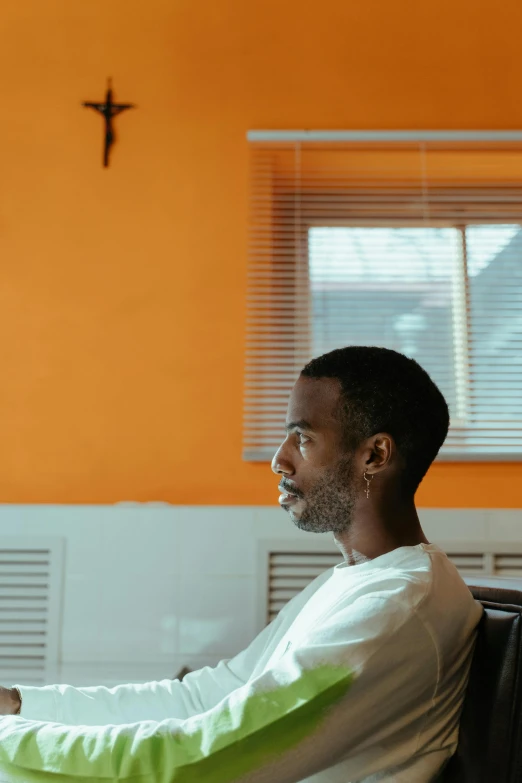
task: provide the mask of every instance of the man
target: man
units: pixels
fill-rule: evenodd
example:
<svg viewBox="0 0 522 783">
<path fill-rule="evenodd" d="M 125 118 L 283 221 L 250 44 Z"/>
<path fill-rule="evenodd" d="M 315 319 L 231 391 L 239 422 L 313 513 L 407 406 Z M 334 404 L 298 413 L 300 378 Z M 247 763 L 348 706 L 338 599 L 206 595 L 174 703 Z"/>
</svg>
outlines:
<svg viewBox="0 0 522 783">
<path fill-rule="evenodd" d="M 319 532 L 332 531 L 345 561 L 324 574 L 285 607 L 276 620 L 235 658 L 191 674 L 184 679 L 112 688 L 24 687 L 2 690 L 1 712 L 11 715 L 0 720 L 0 774 L 8 780 L 46 781 L 109 780 L 161 783 L 180 781 L 279 783 L 307 780 L 314 783 L 387 782 L 426 783 L 434 779 L 456 747 L 460 711 L 465 691 L 480 608 L 445 555 L 424 537 L 414 505 L 414 493 L 446 437 L 449 419 L 446 401 L 424 370 L 414 361 L 387 349 L 352 347 L 331 352 L 310 362 L 301 373 L 289 400 L 286 437 L 273 459 L 273 469 L 280 477 L 280 503 L 300 529 Z"/>
</svg>

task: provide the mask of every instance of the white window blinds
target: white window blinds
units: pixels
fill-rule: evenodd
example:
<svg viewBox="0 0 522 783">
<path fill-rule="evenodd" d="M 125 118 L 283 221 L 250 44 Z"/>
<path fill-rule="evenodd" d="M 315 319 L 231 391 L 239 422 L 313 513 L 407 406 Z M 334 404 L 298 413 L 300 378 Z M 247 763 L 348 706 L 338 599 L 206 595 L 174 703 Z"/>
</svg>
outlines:
<svg viewBox="0 0 522 783">
<path fill-rule="evenodd" d="M 521 459 L 522 446 L 522 141 L 459 140 L 455 141 L 397 141 L 382 139 L 375 141 L 252 141 L 251 232 L 248 302 L 244 455 L 246 460 L 270 460 L 282 438 L 288 394 L 301 368 L 310 358 L 344 345 L 377 345 L 392 348 L 416 359 L 430 374 L 449 401 L 452 425 L 440 457 L 448 459 Z"/>
</svg>

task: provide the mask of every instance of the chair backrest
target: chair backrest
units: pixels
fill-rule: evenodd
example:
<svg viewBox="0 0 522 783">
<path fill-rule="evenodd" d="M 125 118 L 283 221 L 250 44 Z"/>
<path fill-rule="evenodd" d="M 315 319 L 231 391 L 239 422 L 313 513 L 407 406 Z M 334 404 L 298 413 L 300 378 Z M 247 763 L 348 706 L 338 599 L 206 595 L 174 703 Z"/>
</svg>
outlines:
<svg viewBox="0 0 522 783">
<path fill-rule="evenodd" d="M 482 603 L 485 611 L 479 626 L 476 645 L 460 723 L 458 749 L 439 778 L 446 783 L 519 783 L 522 779 L 522 581 L 499 578 L 465 579 L 474 597 Z"/>
</svg>

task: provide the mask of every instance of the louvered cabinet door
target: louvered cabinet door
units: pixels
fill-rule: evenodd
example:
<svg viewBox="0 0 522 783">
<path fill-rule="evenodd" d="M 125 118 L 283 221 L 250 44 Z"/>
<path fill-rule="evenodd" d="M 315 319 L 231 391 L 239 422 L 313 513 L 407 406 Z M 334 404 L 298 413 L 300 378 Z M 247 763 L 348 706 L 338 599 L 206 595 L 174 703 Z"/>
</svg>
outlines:
<svg viewBox="0 0 522 783">
<path fill-rule="evenodd" d="M 0 684 L 7 685 L 16 682 L 36 685 L 55 680 L 59 659 L 59 636 L 60 610 L 62 595 L 63 543 L 61 539 L 46 540 L 29 538 L 20 539 L 0 538 Z"/>
</svg>

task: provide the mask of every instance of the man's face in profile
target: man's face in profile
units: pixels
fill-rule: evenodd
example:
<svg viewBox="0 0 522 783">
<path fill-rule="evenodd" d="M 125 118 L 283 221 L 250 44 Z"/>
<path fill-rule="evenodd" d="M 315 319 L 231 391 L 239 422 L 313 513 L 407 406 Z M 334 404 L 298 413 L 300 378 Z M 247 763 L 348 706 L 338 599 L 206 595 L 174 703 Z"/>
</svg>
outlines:
<svg viewBox="0 0 522 783">
<path fill-rule="evenodd" d="M 354 454 L 347 452 L 340 413 L 340 384 L 336 379 L 299 377 L 289 399 L 286 424 L 287 436 L 274 457 L 271 468 L 281 475 L 280 484 L 281 494 L 279 502 L 299 528 L 313 532 L 344 532 L 350 527 L 356 498 L 356 478 L 354 467 Z"/>
</svg>

